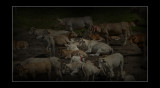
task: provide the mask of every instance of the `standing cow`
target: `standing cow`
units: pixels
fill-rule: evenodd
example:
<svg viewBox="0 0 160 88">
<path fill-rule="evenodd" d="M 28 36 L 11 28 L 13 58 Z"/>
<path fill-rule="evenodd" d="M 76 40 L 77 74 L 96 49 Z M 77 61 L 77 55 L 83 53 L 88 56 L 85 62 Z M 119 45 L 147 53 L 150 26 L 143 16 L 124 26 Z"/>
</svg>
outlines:
<svg viewBox="0 0 160 88">
<path fill-rule="evenodd" d="M 108 40 L 110 39 L 110 36 L 117 36 L 121 34 L 123 34 L 123 35 L 125 39 L 124 44 L 123 42 L 123 46 L 126 45 L 127 41 L 128 37 L 129 38 L 131 30 L 130 31 L 131 26 L 137 26 L 133 23 L 135 22 L 122 22 L 118 23 L 106 23 L 98 25 L 96 25 L 94 26 L 94 30 L 92 30 L 100 33 L 105 36 L 105 38 L 108 44 Z"/>
<path fill-rule="evenodd" d="M 86 32 L 90 30 L 91 30 L 93 26 L 93 22 L 91 17 L 89 16 L 85 16 L 83 17 L 77 17 L 73 18 L 75 17 L 71 18 L 65 18 L 61 19 L 57 18 L 57 22 L 59 22 L 56 24 L 65 26 L 66 30 L 72 31 L 73 30 L 77 29 L 81 29 L 85 27 L 85 28 L 90 29 L 86 31 L 85 35 L 89 34 Z"/>
<path fill-rule="evenodd" d="M 99 58 L 99 69 L 100 67 L 106 76 L 106 73 L 107 69 L 106 71 L 107 67 L 109 70 L 110 75 L 109 73 L 110 77 L 111 78 L 115 76 L 115 75 L 113 71 L 114 68 L 120 67 L 120 69 L 121 75 L 122 75 L 124 63 L 124 59 L 122 54 L 118 53 L 117 53 L 110 55 L 106 55 L 105 57 Z"/>
</svg>

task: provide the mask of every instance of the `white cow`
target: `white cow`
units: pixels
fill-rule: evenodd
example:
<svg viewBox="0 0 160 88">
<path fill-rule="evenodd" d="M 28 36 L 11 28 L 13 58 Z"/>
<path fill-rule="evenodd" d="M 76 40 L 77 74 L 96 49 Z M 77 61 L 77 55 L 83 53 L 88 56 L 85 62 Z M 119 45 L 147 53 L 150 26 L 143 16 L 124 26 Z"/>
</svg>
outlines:
<svg viewBox="0 0 160 88">
<path fill-rule="evenodd" d="M 109 71 L 110 75 L 110 78 L 114 77 L 115 75 L 113 71 L 114 68 L 119 67 L 120 67 L 121 74 L 122 76 L 123 67 L 124 63 L 124 59 L 122 54 L 118 53 L 114 53 L 116 54 L 108 55 L 107 55 L 104 57 L 99 58 L 99 66 L 105 74 L 107 77 L 106 73 L 106 69 L 108 68 L 110 72 Z"/>
<path fill-rule="evenodd" d="M 89 55 L 93 56 L 99 56 L 101 54 L 109 54 L 113 53 L 113 50 L 109 45 L 102 42 L 100 42 L 93 40 L 82 39 L 79 41 L 79 45 L 82 46 L 84 45 L 88 47 L 88 50 L 84 52 L 89 53 L 94 53 Z"/>
<path fill-rule="evenodd" d="M 73 62 L 68 64 L 66 64 L 67 68 L 68 68 L 72 71 L 71 74 L 72 76 L 77 73 L 81 71 L 84 73 L 84 78 L 85 80 L 89 80 L 89 79 L 91 76 L 93 81 L 94 79 L 94 78 L 98 73 L 99 75 L 100 70 L 101 69 L 99 69 L 95 66 L 94 65 L 92 62 L 86 61 L 86 63 L 82 62 L 78 60 L 78 61 Z"/>
<path fill-rule="evenodd" d="M 97 68 L 94 64 L 93 62 L 92 64 L 92 62 L 88 60 L 87 62 L 86 60 L 86 63 L 82 65 L 82 71 L 83 71 L 85 76 L 83 77 L 87 80 L 89 80 L 89 79 L 91 76 L 93 81 L 95 77 L 95 76 L 99 74 L 100 73 L 100 69 Z"/>
<path fill-rule="evenodd" d="M 79 63 L 84 62 L 85 62 L 85 58 L 81 56 L 72 56 L 70 63 L 77 62 L 81 62 Z"/>
</svg>

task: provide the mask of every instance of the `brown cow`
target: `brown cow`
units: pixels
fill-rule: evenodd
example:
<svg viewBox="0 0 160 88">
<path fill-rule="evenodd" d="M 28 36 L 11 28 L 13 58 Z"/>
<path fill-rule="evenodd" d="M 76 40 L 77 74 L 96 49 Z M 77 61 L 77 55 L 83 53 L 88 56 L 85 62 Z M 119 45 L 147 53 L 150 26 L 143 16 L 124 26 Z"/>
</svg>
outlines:
<svg viewBox="0 0 160 88">
<path fill-rule="evenodd" d="M 87 57 L 88 55 L 84 52 L 81 50 L 70 50 L 65 49 L 61 50 L 61 55 L 66 58 L 71 58 L 73 56 L 80 56 Z"/>
<path fill-rule="evenodd" d="M 89 36 L 92 40 L 102 41 L 106 40 L 105 39 L 101 37 L 98 33 L 94 33 L 90 31 Z"/>
<path fill-rule="evenodd" d="M 130 43 L 131 44 L 136 43 L 134 44 L 138 44 L 137 45 L 144 53 L 145 56 L 146 54 L 146 46 L 147 42 L 146 39 L 146 35 L 142 33 L 138 33 L 140 34 L 131 35 L 129 39 Z"/>
<path fill-rule="evenodd" d="M 130 30 L 131 26 L 135 26 L 136 25 L 132 22 L 122 22 L 118 23 L 106 23 L 98 25 L 95 25 L 94 27 L 94 31 L 101 33 L 103 35 L 104 35 L 105 38 L 108 44 L 108 40 L 110 40 L 110 36 L 117 36 L 121 34 L 123 34 L 125 38 L 125 40 L 123 44 L 123 46 L 126 45 L 128 37 L 130 36 Z"/>
</svg>

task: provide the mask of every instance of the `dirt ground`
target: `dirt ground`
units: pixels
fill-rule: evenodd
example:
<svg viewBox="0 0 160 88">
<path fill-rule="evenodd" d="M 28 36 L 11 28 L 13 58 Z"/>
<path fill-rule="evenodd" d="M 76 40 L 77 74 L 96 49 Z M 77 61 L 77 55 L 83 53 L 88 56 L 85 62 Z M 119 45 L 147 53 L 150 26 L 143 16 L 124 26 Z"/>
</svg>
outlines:
<svg viewBox="0 0 160 88">
<path fill-rule="evenodd" d="M 111 39 L 110 44 L 114 51 L 114 53 L 120 53 L 124 55 L 124 62 L 125 60 L 124 66 L 124 70 L 128 73 L 134 76 L 137 82 L 138 81 L 147 81 L 147 60 L 146 56 L 144 57 L 141 51 L 137 46 L 138 45 L 131 45 L 127 44 L 126 46 L 121 46 L 123 38 L 119 39 L 121 40 L 112 40 Z M 15 36 L 13 33 L 13 40 L 24 40 L 29 42 L 29 47 L 26 49 L 21 49 L 17 50 L 13 49 L 13 64 L 17 61 L 22 61 L 28 58 L 33 57 L 39 56 L 40 57 L 47 57 L 46 47 L 46 43 L 43 41 L 38 40 L 34 39 L 32 39 L 32 36 L 28 35 L 28 32 L 26 31 L 17 30 L 15 33 L 17 34 Z M 69 75 L 63 75 L 63 81 L 77 81 L 81 79 L 81 77 L 76 76 L 74 77 L 73 75 L 73 77 Z M 100 75 L 95 78 L 95 81 L 109 81 L 109 79 L 106 79 L 104 75 Z M 93 57 L 89 56 L 89 57 L 85 59 L 90 60 L 97 66 L 99 64 L 95 61 L 101 56 L 98 57 L 98 56 Z M 14 69 L 13 70 L 13 80 L 16 81 L 20 80 Z M 61 58 L 62 61 L 67 63 L 70 62 L 66 59 Z M 53 81 L 55 81 L 54 77 L 53 75 Z M 59 57 L 57 53 L 56 55 L 58 57 Z"/>
</svg>

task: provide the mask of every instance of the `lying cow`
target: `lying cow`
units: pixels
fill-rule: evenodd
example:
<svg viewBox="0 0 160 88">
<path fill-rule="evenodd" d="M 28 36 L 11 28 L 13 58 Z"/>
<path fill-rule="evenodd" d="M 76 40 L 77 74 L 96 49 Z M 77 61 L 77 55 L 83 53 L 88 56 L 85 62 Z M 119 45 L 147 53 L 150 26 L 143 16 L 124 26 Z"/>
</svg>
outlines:
<svg viewBox="0 0 160 88">
<path fill-rule="evenodd" d="M 26 49 L 29 45 L 30 44 L 26 41 L 18 41 L 14 40 L 13 42 L 13 46 L 15 46 L 12 48 L 19 49 Z"/>
<path fill-rule="evenodd" d="M 77 37 L 77 34 L 76 33 L 72 31 L 72 32 L 67 33 L 62 35 L 55 36 L 54 38 L 56 45 L 63 46 L 66 44 L 68 44 L 70 42 L 71 38 L 73 38 Z"/>
<path fill-rule="evenodd" d="M 79 41 L 79 45 L 82 46 L 83 46 L 83 45 L 88 47 L 88 50 L 84 52 L 89 53 L 94 53 L 89 55 L 93 56 L 99 56 L 101 54 L 109 54 L 113 53 L 113 50 L 109 45 L 102 42 L 95 41 L 93 40 L 82 39 Z"/>
<path fill-rule="evenodd" d="M 123 42 L 123 46 L 126 45 L 127 41 L 128 37 L 129 39 L 130 33 L 131 29 L 130 31 L 131 26 L 135 26 L 136 25 L 132 22 L 122 22 L 118 23 L 106 23 L 98 25 L 95 25 L 94 27 L 94 31 L 101 33 L 103 36 L 103 33 L 108 44 L 108 40 L 110 39 L 110 36 L 117 36 L 121 34 L 123 34 L 125 39 L 124 44 Z"/>
<path fill-rule="evenodd" d="M 84 62 L 85 62 L 85 57 L 82 57 L 81 55 L 79 56 L 72 56 L 70 63 L 77 62 L 81 62 L 79 63 Z"/>
<path fill-rule="evenodd" d="M 48 79 L 51 79 L 51 64 L 49 60 L 50 59 L 44 58 L 30 58 L 28 59 L 27 59 L 24 61 L 18 64 L 17 65 L 16 67 L 20 77 L 27 79 L 31 76 L 33 80 L 34 79 L 35 80 L 37 78 L 38 74 L 47 73 Z"/>
<path fill-rule="evenodd" d="M 123 81 L 136 81 L 134 76 L 129 74 L 125 74 L 127 73 L 124 71 L 122 73 L 122 77 Z"/>
<path fill-rule="evenodd" d="M 130 40 L 130 44 L 134 44 L 133 43 L 137 44 L 137 45 L 142 51 L 142 53 L 143 51 L 145 56 L 147 51 L 146 49 L 147 47 L 146 35 L 141 33 L 139 34 L 131 35 L 129 39 Z"/>
<path fill-rule="evenodd" d="M 90 31 L 89 36 L 92 40 L 102 41 L 106 40 L 98 34 L 96 33 L 94 33 Z"/>
<path fill-rule="evenodd" d="M 110 75 L 109 73 L 111 79 L 112 78 L 115 76 L 115 75 L 113 71 L 114 68 L 119 67 L 120 67 L 121 76 L 122 74 L 124 64 L 124 60 L 123 55 L 119 53 L 114 53 L 116 54 L 108 55 L 107 55 L 104 57 L 99 58 L 99 66 L 107 77 L 106 73 L 107 69 L 108 68 L 110 72 L 109 71 Z"/>
<path fill-rule="evenodd" d="M 73 56 L 78 56 L 87 57 L 88 55 L 84 52 L 81 50 L 72 50 L 62 49 L 61 51 L 61 55 L 66 58 L 71 58 Z"/>
</svg>

